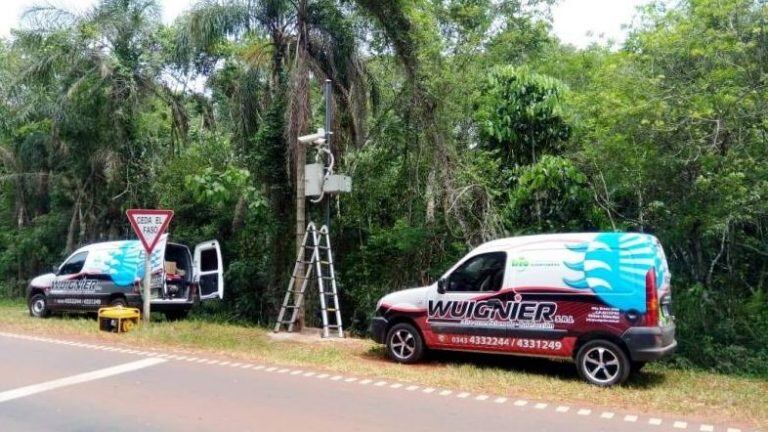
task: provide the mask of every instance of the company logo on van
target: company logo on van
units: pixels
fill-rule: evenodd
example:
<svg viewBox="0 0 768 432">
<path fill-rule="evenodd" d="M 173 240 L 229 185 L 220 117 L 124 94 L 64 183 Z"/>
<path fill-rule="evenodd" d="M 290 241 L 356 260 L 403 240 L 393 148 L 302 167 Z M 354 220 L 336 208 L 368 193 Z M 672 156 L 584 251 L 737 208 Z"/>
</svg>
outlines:
<svg viewBox="0 0 768 432">
<path fill-rule="evenodd" d="M 458 301 L 448 300 L 429 301 L 428 308 L 428 318 L 457 321 L 467 320 L 478 321 L 516 321 L 551 322 L 557 310 L 557 303 L 549 302 L 522 301 L 501 301 L 496 299 L 477 301 Z"/>
<path fill-rule="evenodd" d="M 518 258 L 511 259 L 509 262 L 509 266 L 515 269 L 516 271 L 521 272 L 528 268 L 529 264 L 529 262 L 526 258 L 522 257 L 518 257 Z"/>
</svg>

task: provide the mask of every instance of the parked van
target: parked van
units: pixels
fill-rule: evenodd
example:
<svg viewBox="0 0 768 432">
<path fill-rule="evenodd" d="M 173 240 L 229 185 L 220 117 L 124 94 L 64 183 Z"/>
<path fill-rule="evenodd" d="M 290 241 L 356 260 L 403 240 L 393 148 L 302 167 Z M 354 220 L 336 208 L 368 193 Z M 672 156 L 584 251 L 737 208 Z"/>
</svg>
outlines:
<svg viewBox="0 0 768 432">
<path fill-rule="evenodd" d="M 36 277 L 30 283 L 27 289 L 27 297 L 30 316 L 45 317 L 54 311 L 97 311 L 99 307 L 119 305 L 142 308 L 142 282 L 144 274 L 145 251 L 138 240 L 97 243 L 82 247 L 70 255 L 54 272 Z M 168 319 L 184 318 L 197 301 L 223 297 L 223 264 L 218 241 L 209 241 L 195 246 L 193 256 L 187 246 L 168 242 L 168 234 L 163 234 L 151 256 L 151 310 L 165 313 Z"/>
<path fill-rule="evenodd" d="M 670 274 L 662 246 L 654 236 L 634 233 L 583 233 L 515 237 L 488 242 L 473 250 L 430 286 L 400 291 L 384 296 L 378 303 L 371 328 L 375 340 L 386 345 L 390 357 L 396 362 L 411 363 L 418 361 L 427 349 L 486 352 L 567 359 L 574 359 L 580 376 L 592 384 L 608 386 L 624 382 L 632 371 L 637 371 L 646 363 L 672 353 L 676 347 L 674 318 L 671 313 L 671 295 Z"/>
</svg>

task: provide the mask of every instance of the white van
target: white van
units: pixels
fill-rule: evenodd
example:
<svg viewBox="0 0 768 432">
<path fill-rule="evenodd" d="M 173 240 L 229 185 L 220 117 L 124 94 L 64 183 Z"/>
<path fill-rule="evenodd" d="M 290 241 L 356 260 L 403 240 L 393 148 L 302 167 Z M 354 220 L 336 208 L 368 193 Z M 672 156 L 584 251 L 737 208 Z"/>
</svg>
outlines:
<svg viewBox="0 0 768 432">
<path fill-rule="evenodd" d="M 631 372 L 639 370 L 645 363 L 671 354 L 676 349 L 674 317 L 671 312 L 671 292 L 670 273 L 662 246 L 654 236 L 640 233 L 577 233 L 528 236 L 502 239 L 483 244 L 465 256 L 430 286 L 399 291 L 384 296 L 378 303 L 371 327 L 374 339 L 387 346 L 390 357 L 401 364 L 417 362 L 426 349 L 468 351 L 572 359 L 580 375 L 589 382 L 601 386 L 608 386 L 624 382 Z"/>
<path fill-rule="evenodd" d="M 35 317 L 44 317 L 55 311 L 97 311 L 99 307 L 120 305 L 141 308 L 145 253 L 141 243 L 137 240 L 96 243 L 75 250 L 54 272 L 35 277 L 27 287 L 27 299 L 30 314 Z M 151 310 L 163 312 L 168 319 L 178 319 L 186 317 L 189 311 L 198 300 L 224 298 L 223 263 L 219 243 L 215 240 L 197 244 L 192 255 L 188 246 L 168 242 L 168 234 L 161 237 L 151 256 Z"/>
</svg>

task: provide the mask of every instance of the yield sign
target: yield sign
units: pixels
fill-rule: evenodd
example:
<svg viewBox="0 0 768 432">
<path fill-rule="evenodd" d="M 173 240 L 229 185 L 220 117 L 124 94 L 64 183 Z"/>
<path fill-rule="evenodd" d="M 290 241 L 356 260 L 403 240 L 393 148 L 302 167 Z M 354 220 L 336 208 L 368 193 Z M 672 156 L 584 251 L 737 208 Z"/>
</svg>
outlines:
<svg viewBox="0 0 768 432">
<path fill-rule="evenodd" d="M 151 254 L 158 241 L 167 228 L 173 216 L 173 210 L 167 210 L 131 209 L 126 212 L 131 225 L 133 229 L 139 238 L 147 254 Z"/>
</svg>

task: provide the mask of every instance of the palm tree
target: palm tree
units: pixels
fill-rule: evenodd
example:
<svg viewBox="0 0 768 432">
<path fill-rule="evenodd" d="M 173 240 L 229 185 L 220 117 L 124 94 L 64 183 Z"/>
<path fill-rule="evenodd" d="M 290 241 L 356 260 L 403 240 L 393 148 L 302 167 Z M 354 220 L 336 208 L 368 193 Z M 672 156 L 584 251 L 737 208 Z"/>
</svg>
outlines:
<svg viewBox="0 0 768 432">
<path fill-rule="evenodd" d="M 119 234 L 123 208 L 141 203 L 141 190 L 146 187 L 141 172 L 150 152 L 138 136 L 138 119 L 143 106 L 150 99 L 162 100 L 170 107 L 173 128 L 182 140 L 186 135 L 186 115 L 180 97 L 169 89 L 162 80 L 163 66 L 157 34 L 160 27 L 159 10 L 154 0 L 104 0 L 86 13 L 78 14 L 51 7 L 31 8 L 24 16 L 25 28 L 15 32 L 14 49 L 23 53 L 18 76 L 11 87 L 10 110 L 21 119 L 47 119 L 50 123 L 50 157 L 54 158 L 59 181 L 72 203 L 72 214 L 67 245 L 68 249 L 86 238 L 113 237 Z"/>
</svg>

